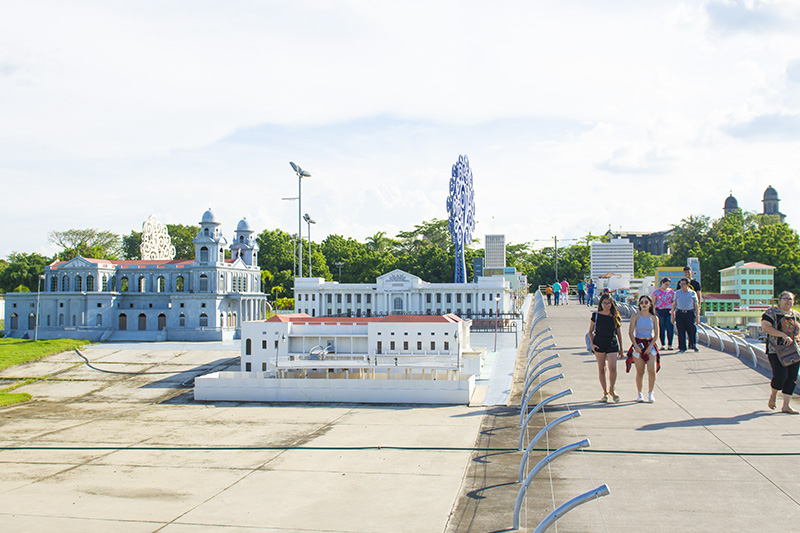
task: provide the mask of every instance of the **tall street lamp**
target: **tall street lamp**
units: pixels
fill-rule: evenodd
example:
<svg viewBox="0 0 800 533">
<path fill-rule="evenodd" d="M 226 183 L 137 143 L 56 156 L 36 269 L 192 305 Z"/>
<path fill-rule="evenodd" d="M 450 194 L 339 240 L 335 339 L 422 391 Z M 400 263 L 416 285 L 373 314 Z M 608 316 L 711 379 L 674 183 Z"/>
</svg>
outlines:
<svg viewBox="0 0 800 533">
<path fill-rule="evenodd" d="M 338 269 L 339 282 L 341 283 L 341 269 L 344 264 L 344 262 L 340 261 L 338 261 L 334 263 L 334 265 L 339 268 Z"/>
<path fill-rule="evenodd" d="M 298 233 L 301 243 L 302 237 L 302 195 L 301 190 L 302 178 L 312 176 L 309 172 L 302 170 L 299 166 L 292 162 L 289 162 L 292 168 L 298 176 Z M 302 267 L 303 263 L 302 254 L 302 247 L 300 244 L 298 258 L 300 277 L 302 277 Z"/>
<path fill-rule="evenodd" d="M 494 347 L 494 352 L 498 351 L 497 350 L 497 340 L 498 322 L 499 308 L 500 296 L 498 295 L 495 299 L 496 305 L 495 320 L 495 324 Z"/>
<path fill-rule="evenodd" d="M 42 286 L 42 283 L 46 276 L 40 274 L 38 277 L 37 294 L 36 310 L 35 323 L 35 336 L 34 340 L 38 340 L 38 327 L 40 311 L 39 302 L 40 304 L 40 294 Z"/>
<path fill-rule="evenodd" d="M 316 223 L 307 213 L 303 215 L 303 220 L 307 221 L 308 227 L 308 255 L 309 273 L 309 277 L 312 277 L 312 265 L 311 246 L 310 225 Z"/>
</svg>

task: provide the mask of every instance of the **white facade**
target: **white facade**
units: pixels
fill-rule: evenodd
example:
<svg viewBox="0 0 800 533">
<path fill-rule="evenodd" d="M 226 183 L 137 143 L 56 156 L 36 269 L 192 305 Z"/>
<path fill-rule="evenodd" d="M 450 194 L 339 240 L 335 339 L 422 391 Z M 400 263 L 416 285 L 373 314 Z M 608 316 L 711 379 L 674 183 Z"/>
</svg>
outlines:
<svg viewBox="0 0 800 533">
<path fill-rule="evenodd" d="M 634 248 L 632 243 L 627 239 L 613 239 L 608 243 L 596 242 L 592 242 L 590 250 L 591 256 L 591 272 L 590 277 L 596 280 L 601 276 L 612 273 L 624 279 L 631 279 L 634 275 Z"/>
<path fill-rule="evenodd" d="M 203 216 L 195 243 L 195 260 L 105 260 L 77 257 L 69 261 L 57 261 L 46 267 L 42 294 L 28 293 L 6 294 L 5 332 L 6 336 L 33 337 L 38 315 L 38 338 L 72 337 L 93 340 L 219 340 L 233 338 L 244 320 L 254 320 L 265 316 L 267 310 L 266 295 L 260 291 L 260 270 L 256 263 L 258 247 L 245 220 L 240 223 L 235 234 L 231 260 L 224 259 L 225 242 L 214 214 L 209 209 Z"/>
<path fill-rule="evenodd" d="M 438 315 L 453 313 L 463 316 L 493 316 L 498 308 L 500 313 L 512 313 L 512 301 L 509 282 L 501 277 L 479 277 L 476 283 L 428 283 L 413 275 L 401 270 L 395 270 L 377 278 L 376 284 L 343 284 L 318 278 L 295 278 L 295 312 L 308 314 L 313 317 L 339 315 L 363 317 L 397 314 Z"/>
<path fill-rule="evenodd" d="M 487 234 L 485 237 L 485 269 L 505 268 L 506 264 L 506 255 L 505 234 Z"/>
</svg>

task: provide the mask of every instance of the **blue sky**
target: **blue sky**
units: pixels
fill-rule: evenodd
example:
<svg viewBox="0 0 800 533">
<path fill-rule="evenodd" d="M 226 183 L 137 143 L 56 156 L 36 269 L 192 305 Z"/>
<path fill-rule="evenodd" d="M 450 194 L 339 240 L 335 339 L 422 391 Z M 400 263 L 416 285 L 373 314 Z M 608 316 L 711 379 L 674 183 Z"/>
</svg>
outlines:
<svg viewBox="0 0 800 533">
<path fill-rule="evenodd" d="M 800 225 L 800 35 L 800 6 L 788 1 L 469 2 L 277 1 L 90 2 L 33 0 L 5 5 L 0 23 L 0 158 L 6 226 L 0 244 L 0 257 L 15 251 L 55 252 L 47 240 L 48 231 L 92 227 L 127 234 L 153 213 L 164 223 L 197 223 L 205 209 L 212 206 L 229 237 L 244 215 L 256 229 L 297 230 L 297 205 L 280 199 L 297 195 L 297 181 L 288 163 L 294 161 L 313 174 L 303 184 L 303 207 L 318 223 L 311 229 L 314 242 L 333 232 L 361 240 L 381 230 L 391 236 L 424 220 L 445 217 L 450 168 L 461 153 L 469 155 L 476 194 L 476 234 L 505 233 L 509 242 L 565 240 L 609 229 L 662 230 L 692 214 L 719 215 L 730 190 L 744 209 L 760 211 L 763 191 L 770 185 L 778 189 L 789 224 Z"/>
</svg>

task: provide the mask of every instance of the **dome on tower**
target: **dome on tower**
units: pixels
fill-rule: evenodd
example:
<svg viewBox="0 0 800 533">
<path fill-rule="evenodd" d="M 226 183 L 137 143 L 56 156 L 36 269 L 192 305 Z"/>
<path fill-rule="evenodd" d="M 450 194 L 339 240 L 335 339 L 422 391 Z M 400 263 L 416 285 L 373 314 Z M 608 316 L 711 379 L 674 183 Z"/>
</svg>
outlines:
<svg viewBox="0 0 800 533">
<path fill-rule="evenodd" d="M 251 232 L 253 231 L 249 223 L 246 218 L 245 216 L 238 224 L 237 226 L 237 230 L 235 231 L 242 232 Z"/>
<path fill-rule="evenodd" d="M 763 201 L 779 200 L 777 191 L 770 185 L 765 191 L 763 197 Z"/>
<path fill-rule="evenodd" d="M 212 211 L 210 207 L 203 215 L 202 217 L 201 224 L 218 224 L 216 217 Z"/>
<path fill-rule="evenodd" d="M 729 210 L 735 210 L 739 208 L 737 199 L 731 195 L 725 200 L 724 206 L 724 210 L 727 212 Z"/>
</svg>

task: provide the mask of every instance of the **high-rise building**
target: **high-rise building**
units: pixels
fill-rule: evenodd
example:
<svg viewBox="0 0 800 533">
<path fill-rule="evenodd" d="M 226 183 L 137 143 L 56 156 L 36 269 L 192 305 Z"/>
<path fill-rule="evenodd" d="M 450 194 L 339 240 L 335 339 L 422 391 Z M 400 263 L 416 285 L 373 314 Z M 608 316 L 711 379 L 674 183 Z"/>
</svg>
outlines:
<svg viewBox="0 0 800 533">
<path fill-rule="evenodd" d="M 485 237 L 485 269 L 504 269 L 506 265 L 506 257 L 505 234 L 487 234 Z"/>
<path fill-rule="evenodd" d="M 610 273 L 631 279 L 634 274 L 634 245 L 627 239 L 612 239 L 609 243 L 597 242 L 592 242 L 590 250 L 591 256 L 591 272 L 590 277 L 596 280 L 601 276 Z"/>
</svg>

